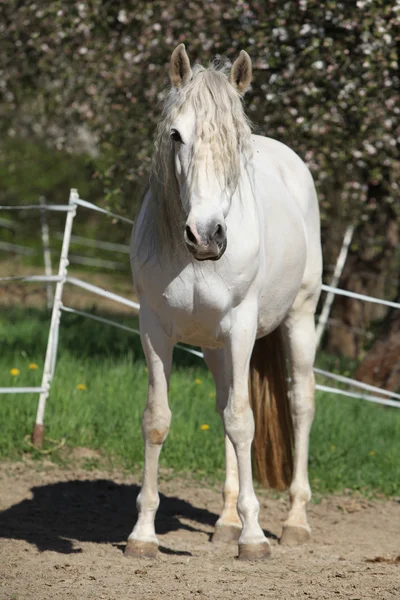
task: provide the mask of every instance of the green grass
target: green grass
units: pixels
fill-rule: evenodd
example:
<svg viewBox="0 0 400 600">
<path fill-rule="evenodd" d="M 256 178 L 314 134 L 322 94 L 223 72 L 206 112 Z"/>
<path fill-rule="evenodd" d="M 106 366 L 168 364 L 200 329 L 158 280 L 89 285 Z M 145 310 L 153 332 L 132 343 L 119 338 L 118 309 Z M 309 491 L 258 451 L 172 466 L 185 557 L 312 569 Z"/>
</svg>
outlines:
<svg viewBox="0 0 400 600">
<path fill-rule="evenodd" d="M 140 422 L 146 396 L 147 376 L 143 359 L 132 352 L 117 359 L 106 357 L 100 359 L 80 358 L 66 352 L 61 354 L 46 410 L 46 436 L 55 439 L 65 438 L 70 446 L 86 446 L 103 452 L 118 459 L 124 466 L 131 468 L 142 462 L 142 442 Z M 214 408 L 215 400 L 210 397 L 213 388 L 210 377 L 204 372 L 194 368 L 177 368 L 174 373 L 171 382 L 171 407 L 173 414 L 173 427 L 163 450 L 162 464 L 180 469 L 212 471 L 222 467 L 222 455 L 214 450 L 216 445 L 222 452 L 222 429 Z M 4 456 L 15 456 L 26 448 L 22 435 L 31 431 L 35 416 L 37 395 L 13 395 L 0 398 L 3 428 L 0 444 L 0 454 Z M 19 380 L 27 385 L 40 385 L 40 373 L 29 371 L 25 358 L 14 355 L 14 359 L 9 363 L 20 370 Z M 10 376 L 5 379 L 5 385 L 12 385 L 15 378 Z M 199 426 L 204 423 L 210 424 L 210 430 L 202 431 Z M 77 389 L 78 384 L 85 384 L 86 390 Z M 201 376 L 201 385 L 194 382 Z M 214 438 L 217 430 L 218 441 Z"/>
<path fill-rule="evenodd" d="M 100 451 L 103 457 L 128 469 L 138 469 L 143 463 L 143 450 L 140 423 L 146 395 L 147 376 L 139 339 L 127 333 L 73 315 L 63 314 L 57 368 L 46 410 L 46 436 L 55 440 L 65 439 L 68 446 L 84 446 Z M 318 392 L 316 416 L 312 431 L 310 449 L 310 478 L 313 489 L 318 494 L 343 491 L 346 487 L 367 494 L 400 495 L 400 463 L 399 459 L 400 410 Z M 222 478 L 224 463 L 222 427 L 216 411 L 212 378 L 200 360 L 176 349 L 170 389 L 170 403 L 173 415 L 171 431 L 161 453 L 161 465 L 176 471 L 215 478 Z M 0 316 L 0 386 L 24 385 L 35 386 L 40 384 L 49 321 L 47 313 L 13 310 Z M 31 433 L 37 406 L 37 394 L 0 395 L 0 457 L 17 458 L 24 452 L 31 451 L 23 437 Z M 336 358 L 321 356 L 320 366 L 334 366 Z M 19 368 L 19 376 L 11 376 L 10 368 Z M 38 364 L 38 370 L 28 369 L 29 362 Z M 124 322 L 135 325 L 134 319 L 125 318 Z M 202 423 L 210 426 L 208 430 L 201 430 Z M 84 384 L 85 390 L 77 389 L 78 384 Z"/>
</svg>

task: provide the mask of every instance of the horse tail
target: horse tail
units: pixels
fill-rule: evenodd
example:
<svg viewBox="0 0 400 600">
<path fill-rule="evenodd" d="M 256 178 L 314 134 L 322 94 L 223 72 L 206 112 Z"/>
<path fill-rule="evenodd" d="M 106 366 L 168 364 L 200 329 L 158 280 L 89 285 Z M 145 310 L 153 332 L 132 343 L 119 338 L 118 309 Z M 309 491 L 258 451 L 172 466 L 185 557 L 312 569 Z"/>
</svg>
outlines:
<svg viewBox="0 0 400 600">
<path fill-rule="evenodd" d="M 268 335 L 256 340 L 251 358 L 249 380 L 249 395 L 255 421 L 255 434 L 253 444 L 253 461 L 258 479 L 264 487 L 270 486 L 275 489 L 284 489 L 290 485 L 293 469 L 292 449 L 293 445 L 293 426 L 290 412 L 285 351 L 282 334 L 279 327 Z"/>
</svg>

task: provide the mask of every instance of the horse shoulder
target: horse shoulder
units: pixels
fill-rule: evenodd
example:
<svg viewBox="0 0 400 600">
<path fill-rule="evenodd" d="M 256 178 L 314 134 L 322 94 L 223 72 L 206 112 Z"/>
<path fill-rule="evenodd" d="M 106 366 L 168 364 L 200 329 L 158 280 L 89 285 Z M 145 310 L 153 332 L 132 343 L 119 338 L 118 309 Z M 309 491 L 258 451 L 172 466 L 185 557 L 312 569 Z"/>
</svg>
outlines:
<svg viewBox="0 0 400 600">
<path fill-rule="evenodd" d="M 308 168 L 302 159 L 290 148 L 284 144 L 274 139 L 262 136 L 255 135 L 253 138 L 253 144 L 256 154 L 259 153 L 275 168 L 280 178 L 294 198 L 302 213 L 305 217 L 309 217 L 311 212 L 318 212 L 318 205 L 313 178 Z"/>
<path fill-rule="evenodd" d="M 312 175 L 303 160 L 290 148 L 284 144 L 271 138 L 259 136 L 253 136 L 253 144 L 255 149 L 271 167 L 289 192 L 292 204 L 294 204 L 293 209 L 297 208 L 300 219 L 305 233 L 307 250 L 307 256 L 303 282 L 307 288 L 318 286 L 321 278 L 322 262 L 320 235 L 320 220 L 318 200 Z"/>
</svg>

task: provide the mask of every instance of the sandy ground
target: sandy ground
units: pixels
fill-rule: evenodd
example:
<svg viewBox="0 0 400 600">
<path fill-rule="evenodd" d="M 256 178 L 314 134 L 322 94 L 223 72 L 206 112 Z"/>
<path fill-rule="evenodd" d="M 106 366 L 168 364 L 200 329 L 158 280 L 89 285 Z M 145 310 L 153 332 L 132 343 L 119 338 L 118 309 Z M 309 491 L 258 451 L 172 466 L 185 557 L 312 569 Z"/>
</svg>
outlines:
<svg viewBox="0 0 400 600">
<path fill-rule="evenodd" d="M 264 490 L 258 492 L 261 506 L 261 524 L 272 542 L 272 557 L 265 562 L 249 563 L 238 562 L 236 544 L 215 546 L 208 541 L 222 503 L 219 490 L 209 485 L 163 476 L 160 483 L 161 503 L 157 525 L 160 543 L 158 560 L 126 559 L 123 555 L 125 542 L 134 522 L 139 477 L 118 471 L 92 471 L 82 468 L 82 461 L 76 460 L 74 468 L 62 468 L 46 460 L 42 462 L 1 463 L 0 471 L 0 600 L 104 599 L 108 600 L 143 599 L 229 599 L 287 598 L 367 600 L 400 598 L 400 500 L 370 502 L 350 494 L 325 498 L 321 503 L 311 505 L 309 513 L 314 538 L 307 545 L 294 548 L 280 547 L 277 540 L 288 508 L 286 499 L 277 499 Z"/>
</svg>

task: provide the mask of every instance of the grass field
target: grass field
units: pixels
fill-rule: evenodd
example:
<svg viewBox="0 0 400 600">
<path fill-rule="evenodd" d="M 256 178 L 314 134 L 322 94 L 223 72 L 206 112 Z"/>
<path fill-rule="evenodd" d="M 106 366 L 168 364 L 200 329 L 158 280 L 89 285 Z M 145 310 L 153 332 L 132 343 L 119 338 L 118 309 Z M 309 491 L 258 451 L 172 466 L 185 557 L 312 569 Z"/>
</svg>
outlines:
<svg viewBox="0 0 400 600">
<path fill-rule="evenodd" d="M 68 447 L 83 446 L 98 450 L 106 461 L 132 469 L 140 468 L 143 458 L 143 447 L 140 424 L 147 388 L 146 368 L 138 337 L 71 314 L 63 314 L 60 333 L 59 358 L 46 411 L 46 436 L 59 442 L 64 438 Z M 310 478 L 314 493 L 336 492 L 349 488 L 367 494 L 400 495 L 400 462 L 399 457 L 400 411 L 338 396 L 318 392 L 316 416 L 311 436 L 310 457 Z M 176 349 L 170 391 L 170 403 L 173 415 L 172 427 L 161 456 L 161 465 L 182 472 L 219 479 L 223 476 L 223 445 L 222 426 L 215 410 L 215 398 L 212 380 L 202 361 Z M 31 310 L 6 310 L 0 315 L 0 386 L 40 386 L 49 323 L 48 313 Z M 18 458 L 25 452 L 36 453 L 23 438 L 33 431 L 38 395 L 0 395 L 0 457 Z M 322 367 L 336 368 L 343 373 L 348 365 L 326 356 L 319 356 L 318 363 Z M 126 324 L 134 325 L 134 319 L 121 317 Z M 55 452 L 50 455 L 56 460 L 61 458 Z"/>
</svg>

